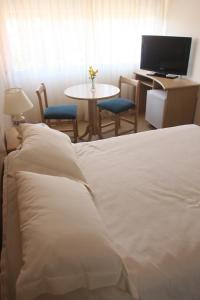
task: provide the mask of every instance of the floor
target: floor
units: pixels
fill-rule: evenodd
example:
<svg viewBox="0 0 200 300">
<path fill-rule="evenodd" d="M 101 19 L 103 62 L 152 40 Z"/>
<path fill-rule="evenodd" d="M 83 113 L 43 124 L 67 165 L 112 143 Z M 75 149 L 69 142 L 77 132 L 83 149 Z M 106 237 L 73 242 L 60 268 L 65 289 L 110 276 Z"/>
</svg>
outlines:
<svg viewBox="0 0 200 300">
<path fill-rule="evenodd" d="M 154 129 L 150 124 L 145 121 L 145 119 L 144 115 L 139 115 L 138 126 L 138 132 L 150 130 Z M 79 135 L 82 135 L 84 132 L 87 125 L 87 122 L 85 121 L 79 121 L 78 125 L 79 131 Z M 103 132 L 103 138 L 107 138 L 115 136 L 114 135 L 114 130 L 110 129 L 108 132 L 108 128 L 105 128 Z M 132 125 L 125 122 L 121 122 L 120 132 L 127 131 L 127 130 L 132 129 Z M 93 137 L 92 141 L 98 139 L 98 137 Z M 125 116 L 130 119 L 133 117 L 129 115 Z M 104 121 L 109 121 L 108 119 Z M 129 133 L 133 133 L 133 130 L 132 132 Z M 83 140 L 79 141 L 80 142 Z M 105 132 L 106 130 L 106 134 Z M 87 138 L 86 139 L 87 141 Z"/>
</svg>

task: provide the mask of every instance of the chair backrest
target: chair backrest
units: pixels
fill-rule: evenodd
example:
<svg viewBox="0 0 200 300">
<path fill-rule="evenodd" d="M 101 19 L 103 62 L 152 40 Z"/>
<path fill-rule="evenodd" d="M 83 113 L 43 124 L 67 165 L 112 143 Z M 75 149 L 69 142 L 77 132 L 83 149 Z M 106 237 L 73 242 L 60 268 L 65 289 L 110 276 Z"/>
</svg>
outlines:
<svg viewBox="0 0 200 300">
<path fill-rule="evenodd" d="M 140 88 L 140 81 L 135 79 L 131 79 L 126 77 L 120 76 L 119 82 L 120 94 L 121 97 L 122 88 L 122 85 L 125 84 L 129 86 L 132 86 L 133 88 L 133 99 L 132 99 L 134 102 L 136 106 L 137 111 L 139 108 L 139 104 Z"/>
<path fill-rule="evenodd" d="M 37 97 L 38 97 L 40 110 L 41 116 L 42 121 L 44 122 L 44 108 L 47 108 L 48 106 L 48 102 L 46 88 L 44 83 L 41 83 L 39 87 L 36 91 Z"/>
</svg>

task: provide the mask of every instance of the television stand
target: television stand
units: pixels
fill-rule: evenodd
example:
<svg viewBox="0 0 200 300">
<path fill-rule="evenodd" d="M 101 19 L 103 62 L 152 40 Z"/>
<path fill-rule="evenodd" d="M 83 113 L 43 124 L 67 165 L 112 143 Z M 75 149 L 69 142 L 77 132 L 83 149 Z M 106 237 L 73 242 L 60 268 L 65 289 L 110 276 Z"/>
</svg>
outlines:
<svg viewBox="0 0 200 300">
<path fill-rule="evenodd" d="M 178 75 L 172 74 L 167 74 L 155 72 L 149 72 L 148 71 L 147 76 L 154 76 L 158 77 L 167 78 L 173 79 L 178 78 Z"/>
<path fill-rule="evenodd" d="M 166 78 L 166 74 L 154 72 L 149 72 L 145 75 L 150 76 L 154 76 Z"/>
<path fill-rule="evenodd" d="M 170 127 L 180 125 L 193 123 L 197 99 L 198 91 L 200 84 L 184 78 L 184 79 L 180 78 L 172 79 L 168 77 L 160 77 L 157 75 L 148 75 L 151 73 L 146 70 L 141 69 L 135 72 L 135 79 L 140 80 L 141 84 L 139 99 L 139 112 L 143 114 L 146 110 L 146 102 L 147 90 L 152 89 L 166 91 L 166 96 L 165 101 L 161 117 L 162 119 L 162 128 L 166 127 Z"/>
<path fill-rule="evenodd" d="M 173 79 L 178 78 L 180 76 L 173 74 L 166 74 L 166 78 Z"/>
</svg>

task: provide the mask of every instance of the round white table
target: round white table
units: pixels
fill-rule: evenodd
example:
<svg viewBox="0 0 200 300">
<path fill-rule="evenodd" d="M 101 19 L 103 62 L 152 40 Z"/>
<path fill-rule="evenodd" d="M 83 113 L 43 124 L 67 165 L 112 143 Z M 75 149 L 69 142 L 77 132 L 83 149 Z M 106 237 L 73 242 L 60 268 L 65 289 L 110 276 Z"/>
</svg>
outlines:
<svg viewBox="0 0 200 300">
<path fill-rule="evenodd" d="M 98 135 L 100 139 L 101 138 L 97 124 L 97 110 L 96 108 L 97 100 L 108 99 L 106 98 L 111 98 L 118 95 L 120 92 L 119 88 L 115 86 L 108 84 L 95 84 L 95 89 L 93 90 L 92 91 L 91 84 L 84 84 L 72 86 L 68 88 L 64 91 L 64 94 L 68 97 L 72 99 L 87 101 L 88 101 L 88 125 L 85 132 L 82 136 L 79 137 L 80 139 L 88 135 L 88 140 L 92 140 L 91 139 L 93 135 Z"/>
</svg>

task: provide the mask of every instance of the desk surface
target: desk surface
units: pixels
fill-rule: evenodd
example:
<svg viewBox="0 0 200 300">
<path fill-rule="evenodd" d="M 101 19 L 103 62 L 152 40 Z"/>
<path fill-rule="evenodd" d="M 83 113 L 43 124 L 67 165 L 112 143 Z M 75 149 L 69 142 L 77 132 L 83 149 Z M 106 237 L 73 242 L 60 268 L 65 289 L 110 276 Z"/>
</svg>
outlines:
<svg viewBox="0 0 200 300">
<path fill-rule="evenodd" d="M 93 100 L 104 99 L 108 98 L 113 97 L 119 94 L 120 91 L 118 87 L 108 84 L 100 84 L 96 83 L 95 86 L 95 90 L 92 90 L 91 88 L 91 84 L 84 84 L 72 86 L 68 88 L 64 91 L 64 94 L 68 97 L 73 99 L 86 100 Z"/>
<path fill-rule="evenodd" d="M 148 72 L 150 71 L 139 69 L 141 70 L 137 70 L 135 73 L 137 76 L 141 76 L 148 80 L 154 81 L 158 83 L 164 90 L 174 89 L 187 87 L 198 86 L 199 86 L 199 83 L 197 83 L 188 79 L 184 78 L 178 78 L 172 79 L 153 76 L 148 75 Z M 139 79 L 138 77 L 137 79 Z"/>
</svg>

